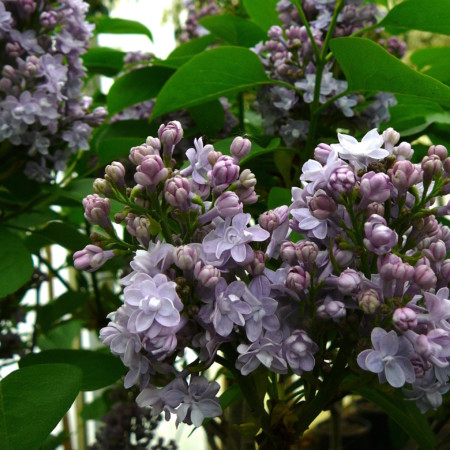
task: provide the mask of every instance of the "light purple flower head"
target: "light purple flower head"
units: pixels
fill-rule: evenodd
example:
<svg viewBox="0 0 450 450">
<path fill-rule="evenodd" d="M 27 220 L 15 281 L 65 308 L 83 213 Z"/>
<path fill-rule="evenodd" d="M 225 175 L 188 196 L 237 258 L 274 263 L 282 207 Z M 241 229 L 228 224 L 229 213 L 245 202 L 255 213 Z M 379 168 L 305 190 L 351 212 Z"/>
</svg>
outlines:
<svg viewBox="0 0 450 450">
<path fill-rule="evenodd" d="M 317 345 L 310 338 L 304 330 L 294 330 L 289 337 L 286 338 L 283 343 L 283 355 L 293 372 L 298 375 L 301 375 L 303 371 L 309 371 L 313 370 L 315 363 L 314 355 L 319 349 Z"/>
<path fill-rule="evenodd" d="M 211 231 L 203 240 L 203 250 L 206 255 L 206 260 L 210 263 L 214 265 L 220 266 L 224 264 L 231 258 L 237 263 L 242 264 L 249 264 L 253 258 L 253 251 L 249 244 L 256 241 L 257 242 L 264 241 L 270 237 L 269 233 L 261 228 L 259 225 L 248 227 L 247 226 L 251 218 L 250 214 L 245 214 L 241 213 L 234 216 L 232 220 L 229 218 L 218 222 L 215 230 Z"/>
</svg>

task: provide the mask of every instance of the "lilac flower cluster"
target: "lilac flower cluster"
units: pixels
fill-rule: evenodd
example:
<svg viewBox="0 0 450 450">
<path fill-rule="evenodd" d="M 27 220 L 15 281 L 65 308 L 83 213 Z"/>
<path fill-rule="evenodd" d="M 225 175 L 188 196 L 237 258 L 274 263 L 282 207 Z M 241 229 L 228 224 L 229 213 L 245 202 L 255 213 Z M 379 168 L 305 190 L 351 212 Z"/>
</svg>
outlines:
<svg viewBox="0 0 450 450">
<path fill-rule="evenodd" d="M 292 188 L 292 203 L 261 214 L 256 224 L 244 208 L 257 201 L 255 176 L 249 169 L 241 170 L 238 162 L 252 149 L 249 139 L 235 137 L 227 156 L 198 138 L 186 153 L 187 163 L 178 170 L 172 155 L 184 132 L 178 121 L 160 126 L 158 138 L 149 137 L 145 143 L 130 150 L 136 186 L 125 186 L 125 169 L 118 161 L 107 167 L 105 178 L 94 182 L 95 193 L 84 200 L 86 219 L 104 229 L 104 234 L 95 233 L 96 248 L 75 255 L 75 265 L 96 268 L 114 252 L 135 251 L 130 273 L 122 279 L 124 304 L 109 316 L 110 324 L 101 330 L 100 338 L 129 367 L 124 386 L 139 385 L 142 391 L 137 400 L 140 405 L 150 405 L 154 414 L 177 415 L 177 421 L 200 426 L 204 418 L 215 417 L 222 413 L 217 396 L 219 385 L 207 381 L 203 373 L 216 359 L 225 360 L 245 377 L 257 369 L 300 376 L 304 371 L 321 371 L 316 362 L 332 358 L 326 342 L 333 340 L 335 349 L 346 339 L 353 339 L 353 350 L 367 348 L 370 333 L 374 349 L 362 350 L 357 359 L 360 367 L 398 388 L 410 383 L 410 395 L 424 408 L 437 406 L 450 374 L 448 290 L 450 260 L 445 258 L 450 246 L 450 229 L 437 221 L 437 217 L 449 214 L 449 205 L 437 206 L 436 198 L 449 192 L 450 159 L 444 146 L 432 146 L 420 165 L 410 162 L 414 150 L 390 128 L 381 135 L 374 129 L 360 140 L 339 133 L 339 144 L 317 146 L 314 159 L 304 163 L 301 177 L 302 187 Z M 109 198 L 125 204 L 124 210 L 115 215 L 115 222 L 124 224 L 133 241 L 120 239 L 111 225 Z M 184 357 L 186 348 L 192 348 L 199 358 L 189 365 Z"/>
<path fill-rule="evenodd" d="M 92 127 L 100 124 L 106 116 L 105 108 L 98 108 L 91 112 L 92 99 L 81 94 L 82 81 L 86 74 L 80 56 L 86 51 L 93 27 L 84 20 L 89 5 L 81 0 L 38 1 L 32 0 L 1 0 L 0 5 L 0 39 L 2 43 L 2 71 L 0 81 L 0 142 L 8 144 L 11 165 L 21 167 L 26 160 L 25 172 L 29 177 L 42 182 L 52 180 L 56 171 L 63 170 L 70 155 L 80 150 L 87 150 Z M 20 152 L 12 151 L 13 147 L 19 147 Z"/>
<path fill-rule="evenodd" d="M 270 77 L 292 85 L 292 89 L 282 86 L 265 87 L 261 89 L 257 98 L 256 106 L 262 116 L 264 130 L 268 134 L 280 135 L 287 146 L 294 146 L 307 139 L 309 128 L 309 106 L 313 103 L 317 73 L 317 61 L 311 40 L 295 6 L 289 0 L 279 0 L 277 7 L 282 26 L 272 26 L 268 33 L 268 40 L 257 45 L 254 50 L 260 57 Z M 373 128 L 389 120 L 389 107 L 396 104 L 394 95 L 379 92 L 373 99 L 369 99 L 369 105 L 361 112 L 356 112 L 354 108 L 366 100 L 361 96 L 354 94 L 340 96 L 347 88 L 347 83 L 340 72 L 335 60 L 330 60 L 325 66 L 321 76 L 319 104 L 323 104 L 340 95 L 324 112 L 328 117 L 336 113 L 347 118 L 358 116 L 357 119 Z M 347 0 L 338 15 L 334 31 L 334 37 L 348 36 L 355 32 L 376 23 L 380 12 L 375 4 L 359 1 Z M 326 1 L 304 0 L 302 6 L 317 48 L 321 50 L 331 23 L 336 4 L 335 0 Z M 381 41 L 396 55 L 402 56 L 405 50 L 403 43 L 396 38 Z"/>
<path fill-rule="evenodd" d="M 207 16 L 219 14 L 221 10 L 215 0 L 200 1 L 200 8 L 196 4 L 197 2 L 193 0 L 185 0 L 183 5 L 188 14 L 187 18 L 177 37 L 180 42 L 187 42 L 195 38 L 208 34 L 208 31 L 199 24 L 200 19 Z"/>
</svg>

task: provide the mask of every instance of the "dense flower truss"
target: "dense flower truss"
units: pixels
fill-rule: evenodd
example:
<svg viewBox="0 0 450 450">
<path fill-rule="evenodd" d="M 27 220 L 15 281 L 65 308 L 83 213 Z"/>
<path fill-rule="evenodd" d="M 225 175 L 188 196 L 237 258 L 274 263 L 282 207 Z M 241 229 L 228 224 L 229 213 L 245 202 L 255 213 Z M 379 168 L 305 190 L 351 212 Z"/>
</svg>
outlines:
<svg viewBox="0 0 450 450">
<path fill-rule="evenodd" d="M 20 167 L 26 162 L 24 169 L 27 176 L 42 182 L 51 180 L 57 170 L 63 170 L 70 155 L 80 150 L 87 150 L 92 128 L 102 122 L 106 115 L 104 108 L 98 108 L 91 112 L 92 99 L 82 95 L 81 90 L 85 71 L 80 56 L 86 51 L 93 27 L 84 20 L 89 5 L 81 0 L 36 1 L 32 0 L 0 0 L 0 40 L 2 44 L 2 71 L 0 81 L 0 139 L 2 150 L 10 160 L 11 165 Z"/>
<path fill-rule="evenodd" d="M 279 0 L 277 7 L 282 26 L 272 26 L 268 33 L 268 40 L 257 45 L 254 50 L 260 57 L 270 78 L 290 84 L 292 89 L 282 86 L 265 87 L 260 90 L 256 105 L 262 116 L 264 129 L 267 134 L 280 135 L 287 146 L 294 146 L 306 140 L 309 129 L 309 109 L 314 100 L 317 71 L 317 60 L 311 40 L 296 8 L 289 0 Z M 389 120 L 389 107 L 397 104 L 392 94 L 380 93 L 370 100 L 356 94 L 342 95 L 347 90 L 347 84 L 335 60 L 331 59 L 326 65 L 321 75 L 319 105 L 330 102 L 323 114 L 327 117 L 323 120 L 328 123 L 345 118 L 350 118 L 372 128 Z M 342 9 L 337 16 L 333 37 L 348 36 L 364 28 L 375 24 L 381 13 L 374 3 L 350 0 L 346 0 Z M 312 36 L 320 52 L 331 24 L 337 1 L 303 0 L 302 5 Z M 385 40 L 378 38 L 379 44 L 384 44 L 389 52 L 401 57 L 405 50 L 405 44 L 396 38 Z M 355 106 L 368 102 L 365 108 L 356 112 Z"/>
<path fill-rule="evenodd" d="M 439 406 L 450 376 L 450 303 L 448 285 L 450 278 L 450 229 L 436 220 L 449 213 L 449 205 L 438 206 L 436 198 L 449 192 L 450 159 L 444 146 L 432 146 L 420 165 L 409 161 L 413 151 L 409 143 L 399 141 L 400 135 L 390 128 L 381 135 L 374 129 L 359 141 L 341 133 L 338 144 L 317 146 L 314 159 L 304 163 L 300 187 L 292 188 L 292 203 L 266 212 L 255 222 L 244 210 L 249 203 L 257 202 L 254 173 L 240 168 L 238 161 L 249 153 L 251 144 L 247 139 L 236 137 L 227 156 L 198 139 L 186 153 L 187 163 L 175 170 L 174 150 L 184 134 L 179 122 L 161 125 L 158 138 L 149 137 L 146 143 L 131 149 L 130 158 L 134 165 L 135 186 L 125 186 L 125 169 L 118 161 L 107 167 L 105 178 L 94 182 L 95 194 L 84 199 L 85 218 L 105 231 L 94 235 L 95 243 L 74 255 L 75 265 L 92 271 L 114 255 L 135 251 L 129 274 L 121 280 L 124 287 L 124 304 L 109 316 L 110 324 L 101 330 L 100 337 L 129 369 L 124 385 L 138 384 L 143 391 L 138 398 L 139 405 L 151 405 L 154 414 L 177 415 L 177 421 L 200 426 L 203 420 L 222 413 L 217 397 L 218 385 L 206 381 L 204 371 L 216 360 L 247 378 L 256 370 L 300 376 L 312 370 L 316 377 L 326 377 L 325 359 L 333 366 L 336 347 L 349 345 L 349 366 L 357 373 L 368 372 L 396 388 L 406 388 L 406 396 L 415 399 L 422 410 Z M 125 208 L 114 216 L 117 223 L 124 223 L 132 239 L 120 240 L 111 224 L 109 198 L 121 202 Z M 188 366 L 182 356 L 189 347 L 199 358 Z"/>
</svg>

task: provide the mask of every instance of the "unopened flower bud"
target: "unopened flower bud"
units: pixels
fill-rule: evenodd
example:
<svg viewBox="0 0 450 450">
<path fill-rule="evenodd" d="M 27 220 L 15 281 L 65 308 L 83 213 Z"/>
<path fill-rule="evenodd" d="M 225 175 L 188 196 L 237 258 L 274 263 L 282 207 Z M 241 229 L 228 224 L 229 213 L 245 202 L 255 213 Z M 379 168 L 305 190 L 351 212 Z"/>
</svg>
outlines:
<svg viewBox="0 0 450 450">
<path fill-rule="evenodd" d="M 448 282 L 450 282 L 450 259 L 445 259 L 447 260 L 444 260 L 441 266 L 440 273 L 440 277 L 444 280 Z"/>
<path fill-rule="evenodd" d="M 208 154 L 207 158 L 210 165 L 213 167 L 217 161 L 222 155 L 222 154 L 223 153 L 212 150 L 208 153 Z"/>
<path fill-rule="evenodd" d="M 352 191 L 356 183 L 356 179 L 353 171 L 347 166 L 341 166 L 331 173 L 328 183 L 330 190 L 337 192 L 340 194 L 350 192 Z"/>
<path fill-rule="evenodd" d="M 333 248 L 333 249 L 332 253 L 338 265 L 342 268 L 347 267 L 351 264 L 354 259 L 355 255 L 352 251 L 340 249 L 336 244 Z"/>
<path fill-rule="evenodd" d="M 110 184 L 107 180 L 100 178 L 98 178 L 94 181 L 93 186 L 94 192 L 99 195 L 103 195 L 106 197 L 111 197 L 113 196 L 113 192 Z"/>
<path fill-rule="evenodd" d="M 148 136 L 146 140 L 146 144 L 151 147 L 156 151 L 157 151 L 158 153 L 161 148 L 161 143 L 159 139 L 151 136 Z"/>
<path fill-rule="evenodd" d="M 426 290 L 435 287 L 437 280 L 436 276 L 432 268 L 427 265 L 422 264 L 416 266 L 414 270 L 414 280 L 419 287 Z"/>
<path fill-rule="evenodd" d="M 430 180 L 436 175 L 442 171 L 443 165 L 441 160 L 438 155 L 425 156 L 422 160 L 421 165 L 422 168 L 424 180 Z"/>
<path fill-rule="evenodd" d="M 233 141 L 230 148 L 230 152 L 233 157 L 238 161 L 239 161 L 243 158 L 248 155 L 251 149 L 251 143 L 248 139 L 237 136 Z"/>
<path fill-rule="evenodd" d="M 255 186 L 257 182 L 255 175 L 252 173 L 250 169 L 246 169 L 241 172 L 241 173 L 239 177 L 239 181 L 242 186 L 246 188 L 251 188 Z"/>
<path fill-rule="evenodd" d="M 175 247 L 173 251 L 173 258 L 174 264 L 178 267 L 183 270 L 192 270 L 197 262 L 200 251 L 197 246 L 187 245 L 183 245 L 185 246 Z"/>
<path fill-rule="evenodd" d="M 401 142 L 398 146 L 393 148 L 393 153 L 397 158 L 398 161 L 403 160 L 410 160 L 414 154 L 414 150 L 412 149 L 410 144 L 406 142 Z"/>
<path fill-rule="evenodd" d="M 448 156 L 447 148 L 445 146 L 441 145 L 431 145 L 428 150 L 428 154 L 429 156 L 436 155 L 442 160 L 440 161 L 444 161 Z"/>
<path fill-rule="evenodd" d="M 421 168 L 416 165 L 411 163 L 410 161 L 405 160 L 403 161 L 397 161 L 389 172 L 391 179 L 393 185 L 397 188 L 400 193 L 404 193 L 411 187 L 415 185 L 421 181 L 422 177 L 422 172 Z"/>
<path fill-rule="evenodd" d="M 376 214 L 382 217 L 384 216 L 385 209 L 383 203 L 373 202 L 368 205 L 366 209 L 366 213 L 367 217 L 369 217 L 374 214 Z"/>
<path fill-rule="evenodd" d="M 119 162 L 114 161 L 110 164 L 112 165 L 107 165 L 105 169 L 105 175 L 110 178 L 108 179 L 114 182 L 118 189 L 122 189 L 125 185 L 125 169 L 123 165 Z"/>
<path fill-rule="evenodd" d="M 447 174 L 450 174 L 450 157 L 448 157 L 444 160 L 443 165 L 444 169 Z"/>
<path fill-rule="evenodd" d="M 377 291 L 373 289 L 369 289 L 360 293 L 358 297 L 358 304 L 361 310 L 366 314 L 374 314 L 379 308 L 381 304 L 380 297 Z"/>
<path fill-rule="evenodd" d="M 211 172 L 211 178 L 212 184 L 216 193 L 220 193 L 230 186 L 234 182 L 238 180 L 239 174 L 239 167 L 236 163 L 231 157 L 227 156 L 220 156 L 213 168 Z"/>
<path fill-rule="evenodd" d="M 324 165 L 326 163 L 329 156 L 332 151 L 332 147 L 331 146 L 327 144 L 321 143 L 315 148 L 314 153 L 314 159 Z"/>
<path fill-rule="evenodd" d="M 86 270 L 92 272 L 99 268 L 110 259 L 114 257 L 114 251 L 112 250 L 105 251 L 101 248 L 95 245 L 87 245 L 83 250 L 75 252 L 73 256 L 74 264 L 75 268 L 79 270 Z"/>
<path fill-rule="evenodd" d="M 407 307 L 402 308 L 397 308 L 394 312 L 392 317 L 393 321 L 397 328 L 402 331 L 406 331 L 412 329 L 416 327 L 418 323 L 416 313 L 411 309 Z"/>
<path fill-rule="evenodd" d="M 298 260 L 306 264 L 315 262 L 319 251 L 318 246 L 314 242 L 310 241 L 299 241 L 295 246 L 295 252 Z"/>
<path fill-rule="evenodd" d="M 163 147 L 163 151 L 165 156 L 171 156 L 175 145 L 180 142 L 183 136 L 183 129 L 179 121 L 171 121 L 166 125 L 162 124 L 159 128 L 158 133 L 159 138 Z"/>
<path fill-rule="evenodd" d="M 158 151 L 156 153 L 154 148 L 146 144 L 143 144 L 138 146 L 134 147 L 131 148 L 129 157 L 130 161 L 136 165 L 137 165 L 141 164 L 145 156 L 152 155 L 158 155 Z"/>
<path fill-rule="evenodd" d="M 393 148 L 398 142 L 400 138 L 400 134 L 392 128 L 390 127 L 383 132 L 382 135 L 385 145 L 385 149 L 389 151 L 391 153 L 393 149 Z"/>
<path fill-rule="evenodd" d="M 383 173 L 376 173 L 372 171 L 365 174 L 362 176 L 360 184 L 360 193 L 362 200 L 363 205 L 368 203 L 373 202 L 383 203 L 391 197 L 393 190 L 393 186 L 390 181 L 389 177 Z"/>
<path fill-rule="evenodd" d="M 83 199 L 83 204 L 85 211 L 84 216 L 90 223 L 94 225 L 98 225 L 105 229 L 109 229 L 113 226 L 109 218 L 110 210 L 111 209 L 109 199 L 103 198 L 96 194 L 91 195 Z"/>
<path fill-rule="evenodd" d="M 388 252 L 396 245 L 398 238 L 397 233 L 386 226 L 386 222 L 384 218 L 375 214 L 370 216 L 364 225 L 365 238 L 363 240 L 365 247 L 378 255 L 382 255 Z"/>
<path fill-rule="evenodd" d="M 46 11 L 42 12 L 39 19 L 41 24 L 44 28 L 51 29 L 55 27 L 58 21 L 58 14 L 54 11 Z"/>
<path fill-rule="evenodd" d="M 140 184 L 146 187 L 155 188 L 157 184 L 158 184 L 166 178 L 168 174 L 168 169 L 164 167 L 163 161 L 160 156 L 156 155 L 149 155 L 144 157 L 141 164 L 137 166 L 134 176 L 136 183 Z"/>
<path fill-rule="evenodd" d="M 200 284 L 207 288 L 212 288 L 216 286 L 221 276 L 220 270 L 211 265 L 204 265 L 200 260 L 195 264 L 194 271 L 194 277 L 198 280 Z"/>
<path fill-rule="evenodd" d="M 400 282 L 404 283 L 408 281 L 411 281 L 414 277 L 414 267 L 406 263 L 401 263 L 397 264 L 394 264 L 392 268 L 392 272 L 391 274 L 393 279 L 397 280 Z"/>
<path fill-rule="evenodd" d="M 292 265 L 297 263 L 296 247 L 294 243 L 290 241 L 286 241 L 281 244 L 280 251 L 280 257 L 282 261 Z"/>
<path fill-rule="evenodd" d="M 265 230 L 269 231 L 270 233 L 274 231 L 279 225 L 279 218 L 277 214 L 275 212 L 271 211 L 267 211 L 265 212 L 259 216 L 258 221 L 259 225 Z"/>
<path fill-rule="evenodd" d="M 140 216 L 136 217 L 133 213 L 128 213 L 125 219 L 127 231 L 133 236 L 146 248 L 148 248 L 151 239 L 150 230 L 150 219 L 144 216 Z"/>
<path fill-rule="evenodd" d="M 254 255 L 253 259 L 246 267 L 247 272 L 252 276 L 257 276 L 261 275 L 264 271 L 265 267 L 265 256 L 264 252 L 257 250 L 255 252 L 254 250 Z"/>
<path fill-rule="evenodd" d="M 333 319 L 334 321 L 338 321 L 342 318 L 346 316 L 346 311 L 344 302 L 331 300 L 331 301 L 325 303 L 317 308 L 317 313 L 318 317 L 325 319 Z"/>
<path fill-rule="evenodd" d="M 340 275 L 338 279 L 338 283 L 337 285 L 338 289 L 342 294 L 347 295 L 354 295 L 359 291 L 359 287 L 361 283 L 361 278 L 360 274 L 356 271 L 352 269 L 345 269 Z"/>
<path fill-rule="evenodd" d="M 309 201 L 308 205 L 312 215 L 316 218 L 320 220 L 325 220 L 337 210 L 337 206 L 333 199 L 323 190 L 319 189 L 320 190 L 316 191 Z"/>
<path fill-rule="evenodd" d="M 255 191 L 253 187 L 249 188 L 246 188 L 242 186 L 239 186 L 235 191 L 238 196 L 242 202 L 242 203 L 247 205 L 256 203 L 258 200 L 258 196 Z"/>
<path fill-rule="evenodd" d="M 446 256 L 447 252 L 445 243 L 441 240 L 437 240 L 436 242 L 432 242 L 427 249 L 423 250 L 422 253 L 425 256 L 429 259 L 434 262 L 439 262 L 444 260 Z"/>
<path fill-rule="evenodd" d="M 190 202 L 189 203 L 190 185 L 188 179 L 179 175 L 176 175 L 166 181 L 164 188 L 164 197 L 167 203 L 175 208 L 179 209 L 184 212 L 188 210 Z"/>
<path fill-rule="evenodd" d="M 302 292 L 309 287 L 310 283 L 310 274 L 304 270 L 301 266 L 293 266 L 289 271 L 286 278 L 286 287 L 287 287 L 297 293 L 301 293 Z"/>
<path fill-rule="evenodd" d="M 215 207 L 222 218 L 237 216 L 236 215 L 243 212 L 243 205 L 240 201 L 240 199 L 236 193 L 231 191 L 228 191 L 221 194 L 217 199 L 215 203 Z"/>
</svg>

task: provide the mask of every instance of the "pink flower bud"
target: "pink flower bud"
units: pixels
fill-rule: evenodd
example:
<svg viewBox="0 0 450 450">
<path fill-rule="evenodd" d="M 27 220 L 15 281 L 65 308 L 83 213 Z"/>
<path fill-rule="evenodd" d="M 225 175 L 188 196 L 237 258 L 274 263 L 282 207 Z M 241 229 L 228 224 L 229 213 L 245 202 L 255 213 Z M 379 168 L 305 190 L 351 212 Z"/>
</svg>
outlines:
<svg viewBox="0 0 450 450">
<path fill-rule="evenodd" d="M 171 155 L 173 151 L 173 147 L 180 142 L 183 136 L 183 129 L 179 121 L 172 121 L 165 125 L 163 124 L 159 127 L 158 134 L 161 143 L 164 147 L 164 155 Z"/>
<path fill-rule="evenodd" d="M 431 145 L 428 150 L 428 154 L 429 156 L 436 155 L 443 161 L 448 157 L 448 153 L 446 147 L 442 145 Z"/>
<path fill-rule="evenodd" d="M 394 149 L 393 148 L 398 142 L 400 138 L 400 134 L 392 128 L 388 128 L 382 133 L 382 137 L 384 141 L 385 145 L 385 149 L 390 152 Z"/>
<path fill-rule="evenodd" d="M 405 160 L 403 161 L 397 161 L 389 172 L 391 179 L 393 185 L 397 188 L 400 193 L 404 193 L 411 187 L 419 183 L 422 179 L 422 172 L 421 168 L 416 165 L 411 163 L 410 161 Z"/>
<path fill-rule="evenodd" d="M 246 170 L 242 171 L 239 177 L 239 181 L 241 185 L 245 188 L 250 188 L 254 187 L 257 183 L 256 176 L 252 173 L 250 169 L 244 169 Z"/>
<path fill-rule="evenodd" d="M 198 280 L 200 284 L 207 288 L 214 288 L 217 284 L 221 276 L 220 270 L 211 265 L 204 265 L 200 260 L 195 264 L 194 271 L 194 277 Z"/>
<path fill-rule="evenodd" d="M 317 308 L 317 313 L 318 317 L 325 319 L 333 319 L 333 321 L 338 321 L 342 318 L 346 316 L 346 311 L 344 302 L 331 300 L 325 303 Z"/>
<path fill-rule="evenodd" d="M 254 252 L 254 257 L 250 264 L 246 265 L 246 269 L 251 276 L 257 276 L 261 275 L 264 271 L 265 267 L 265 256 L 264 252 L 257 250 L 255 251 Z"/>
<path fill-rule="evenodd" d="M 159 154 L 154 148 L 146 144 L 142 144 L 142 145 L 135 147 L 131 148 L 129 157 L 130 161 L 136 165 L 137 165 L 141 164 L 145 156 Z"/>
<path fill-rule="evenodd" d="M 189 180 L 179 175 L 175 175 L 175 176 L 167 180 L 164 187 L 164 196 L 167 203 L 174 207 L 179 209 L 184 212 L 188 210 L 190 202 L 189 200 L 190 188 Z"/>
<path fill-rule="evenodd" d="M 345 269 L 340 275 L 338 279 L 338 283 L 337 285 L 338 289 L 342 294 L 347 295 L 352 295 L 357 293 L 359 289 L 361 282 L 361 277 L 358 272 L 352 269 Z"/>
<path fill-rule="evenodd" d="M 100 178 L 98 178 L 94 181 L 93 186 L 94 192 L 99 195 L 103 195 L 106 197 L 111 197 L 113 196 L 113 192 L 110 184 L 107 180 Z"/>
<path fill-rule="evenodd" d="M 251 143 L 248 139 L 237 136 L 233 141 L 230 148 L 230 152 L 233 157 L 238 161 L 248 155 L 251 149 Z"/>
<path fill-rule="evenodd" d="M 347 166 L 341 166 L 331 173 L 328 183 L 328 185 L 331 191 L 334 191 L 340 194 L 352 191 L 356 183 L 356 179 L 353 171 Z"/>
<path fill-rule="evenodd" d="M 90 223 L 94 225 L 98 225 L 105 229 L 108 229 L 112 227 L 112 224 L 109 218 L 110 210 L 111 209 L 109 199 L 103 198 L 96 194 L 89 195 L 82 201 L 85 211 L 84 216 Z"/>
<path fill-rule="evenodd" d="M 249 188 L 245 188 L 241 186 L 236 189 L 236 193 L 239 197 L 243 204 L 253 204 L 257 202 L 258 200 L 258 196 L 255 191 L 253 187 Z"/>
<path fill-rule="evenodd" d="M 374 214 L 376 214 L 382 217 L 384 216 L 385 209 L 383 203 L 373 202 L 368 205 L 366 209 L 366 213 L 367 217 L 369 217 Z"/>
<path fill-rule="evenodd" d="M 286 241 L 281 244 L 280 251 L 280 257 L 282 261 L 292 265 L 297 263 L 296 247 L 294 243 L 290 241 Z"/>
<path fill-rule="evenodd" d="M 399 263 L 393 265 L 391 274 L 392 278 L 399 281 L 400 282 L 404 283 L 413 279 L 414 275 L 414 268 L 410 265 L 406 263 Z"/>
<path fill-rule="evenodd" d="M 328 158 L 332 150 L 331 146 L 327 144 L 321 143 L 315 148 L 314 153 L 314 159 L 321 163 L 322 165 L 326 164 Z"/>
<path fill-rule="evenodd" d="M 139 241 L 144 248 L 148 248 L 151 239 L 150 230 L 150 219 L 144 216 L 140 216 L 136 217 L 133 213 L 128 213 L 125 219 L 126 227 L 128 232 Z"/>
<path fill-rule="evenodd" d="M 394 323 L 401 331 L 406 331 L 414 328 L 418 325 L 417 317 L 416 313 L 411 309 L 407 307 L 402 308 L 398 308 L 394 311 L 392 319 Z"/>
<path fill-rule="evenodd" d="M 393 153 L 397 158 L 398 161 L 403 160 L 410 160 L 414 154 L 414 150 L 412 149 L 410 144 L 406 142 L 402 142 L 399 146 L 395 147 L 394 146 Z"/>
<path fill-rule="evenodd" d="M 159 139 L 151 136 L 148 136 L 146 140 L 146 144 L 154 149 L 157 153 L 154 154 L 159 154 L 159 150 L 161 149 L 161 143 Z"/>
<path fill-rule="evenodd" d="M 92 272 L 99 268 L 110 259 L 114 257 L 114 250 L 105 251 L 101 248 L 97 246 L 93 245 L 87 245 L 83 250 L 75 252 L 73 256 L 74 262 L 74 266 L 79 270 L 86 270 Z"/>
<path fill-rule="evenodd" d="M 427 265 L 422 264 L 415 267 L 414 274 L 414 280 L 419 287 L 426 290 L 435 287 L 437 282 L 437 278 L 432 268 Z"/>
<path fill-rule="evenodd" d="M 441 266 L 440 273 L 440 277 L 444 280 L 448 282 L 450 281 L 450 259 L 445 259 L 447 260 L 444 260 Z"/>
<path fill-rule="evenodd" d="M 301 293 L 302 292 L 309 287 L 310 283 L 310 274 L 304 270 L 301 266 L 293 266 L 289 271 L 286 278 L 286 287 L 287 287 L 297 293 Z"/>
<path fill-rule="evenodd" d="M 433 177 L 441 172 L 443 168 L 442 162 L 438 155 L 434 154 L 430 156 L 426 156 L 422 159 L 421 168 L 422 166 L 424 180 L 431 180 Z"/>
<path fill-rule="evenodd" d="M 396 245 L 398 238 L 397 233 L 386 226 L 386 222 L 383 217 L 376 215 L 371 215 L 364 225 L 365 238 L 363 240 L 365 246 L 368 250 L 380 255 L 387 253 Z"/>
<path fill-rule="evenodd" d="M 365 174 L 362 176 L 360 184 L 360 194 L 362 199 L 362 203 L 369 204 L 367 203 L 374 202 L 383 203 L 391 197 L 393 191 L 393 187 L 388 176 L 383 173 L 376 173 L 372 171 Z"/>
<path fill-rule="evenodd" d="M 239 175 L 239 167 L 236 163 L 231 157 L 227 156 L 220 156 L 213 168 L 211 172 L 211 181 L 215 192 L 218 193 L 222 192 L 238 179 Z"/>
<path fill-rule="evenodd" d="M 168 169 L 165 168 L 162 160 L 160 156 L 156 155 L 149 155 L 144 157 L 140 165 L 137 166 L 135 175 L 134 176 L 136 183 L 140 184 L 146 187 L 155 188 L 157 184 L 158 184 L 166 178 L 168 174 Z"/>
<path fill-rule="evenodd" d="M 105 175 L 110 178 L 107 178 L 108 182 L 110 180 L 115 183 L 118 189 L 122 189 L 125 185 L 125 169 L 123 165 L 119 162 L 113 161 L 111 165 L 107 165 L 105 169 Z"/>
<path fill-rule="evenodd" d="M 199 253 L 200 253 L 200 249 L 191 245 L 183 245 L 185 246 L 175 247 L 173 251 L 173 258 L 174 264 L 178 267 L 183 270 L 192 270 L 197 262 Z"/>
<path fill-rule="evenodd" d="M 370 289 L 360 293 L 358 299 L 358 303 L 361 310 L 366 314 L 374 314 L 379 308 L 381 304 L 380 298 L 378 293 L 375 289 Z"/>
<path fill-rule="evenodd" d="M 319 189 L 319 190 L 315 192 L 313 197 L 309 201 L 308 205 L 312 215 L 320 220 L 325 220 L 336 211 L 337 207 L 333 199 L 323 190 Z"/>
<path fill-rule="evenodd" d="M 311 241 L 301 241 L 296 244 L 295 248 L 295 252 L 298 260 L 304 263 L 314 263 L 318 255 L 319 250 L 317 245 Z"/>
<path fill-rule="evenodd" d="M 243 212 L 243 205 L 240 201 L 239 197 L 236 193 L 231 191 L 227 191 L 220 195 L 217 199 L 215 203 L 215 207 L 222 218 L 233 217 L 238 214 Z"/>
<path fill-rule="evenodd" d="M 259 216 L 258 221 L 259 225 L 265 230 L 270 232 L 270 233 L 274 231 L 279 225 L 279 218 L 277 214 L 275 212 L 271 211 L 267 211 L 265 212 Z"/>
</svg>

